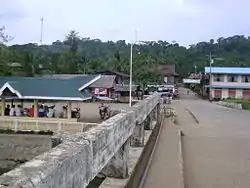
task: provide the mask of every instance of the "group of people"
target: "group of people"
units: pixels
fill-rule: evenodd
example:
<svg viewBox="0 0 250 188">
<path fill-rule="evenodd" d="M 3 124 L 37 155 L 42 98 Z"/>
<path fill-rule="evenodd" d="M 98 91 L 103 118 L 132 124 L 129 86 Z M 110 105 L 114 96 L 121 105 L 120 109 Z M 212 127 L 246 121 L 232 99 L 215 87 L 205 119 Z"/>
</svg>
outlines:
<svg viewBox="0 0 250 188">
<path fill-rule="evenodd" d="M 11 105 L 7 105 L 5 108 L 5 112 L 4 112 L 5 114 L 3 115 L 8 116 L 22 116 L 23 112 L 23 107 L 22 109 L 21 105 L 16 105 L 18 106 L 13 105 L 9 106 Z"/>
<path fill-rule="evenodd" d="M 34 117 L 35 112 L 33 104 L 31 108 L 24 108 L 20 105 L 10 105 L 8 104 L 5 108 L 4 115 L 7 116 L 17 116 L 17 117 L 21 116 L 25 116 Z M 43 104 L 40 104 L 38 108 L 38 112 L 37 116 L 40 117 L 46 117 L 50 118 L 55 117 L 55 106 L 50 106 L 50 107 Z M 64 108 L 63 111 L 65 111 L 66 110 Z M 64 112 L 64 113 L 65 114 L 67 112 Z"/>
<path fill-rule="evenodd" d="M 39 104 L 37 110 L 37 117 L 57 118 L 67 118 L 68 113 L 67 112 L 67 105 L 63 105 L 60 109 L 60 107 L 56 108 L 55 104 L 51 106 L 50 106 L 43 104 Z M 19 117 L 24 116 L 31 117 L 35 117 L 35 109 L 33 104 L 30 108 L 23 108 L 23 105 L 19 104 L 18 105 L 10 104 L 12 105 L 8 104 L 5 107 L 4 112 L 4 116 L 14 116 Z M 79 112 L 79 108 L 76 108 L 76 114 L 78 109 Z"/>
</svg>

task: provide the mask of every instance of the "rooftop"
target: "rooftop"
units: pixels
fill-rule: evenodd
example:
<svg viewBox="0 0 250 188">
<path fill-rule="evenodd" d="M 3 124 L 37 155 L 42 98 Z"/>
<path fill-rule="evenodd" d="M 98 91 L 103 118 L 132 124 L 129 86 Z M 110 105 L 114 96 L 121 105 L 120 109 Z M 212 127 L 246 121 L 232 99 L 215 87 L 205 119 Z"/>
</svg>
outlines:
<svg viewBox="0 0 250 188">
<path fill-rule="evenodd" d="M 109 75 L 113 75 L 120 76 L 125 78 L 129 78 L 131 76 L 125 73 L 115 71 L 105 70 L 103 71 L 98 72 L 95 74 Z"/>
<path fill-rule="evenodd" d="M 0 95 L 6 97 L 5 93 L 6 91 L 16 95 L 18 98 L 23 99 L 58 100 L 86 100 L 92 97 L 92 95 L 86 91 L 84 89 L 99 79 L 101 77 L 98 75 L 86 75 L 82 76 L 79 76 L 66 79 L 64 78 L 57 78 L 35 77 L 0 77 L 0 84 L 1 86 L 0 91 Z"/>
<path fill-rule="evenodd" d="M 89 86 L 89 87 L 96 88 L 110 88 L 114 87 L 115 81 L 116 76 L 112 75 L 101 75 L 101 78 Z"/>
<path fill-rule="evenodd" d="M 211 73 L 214 74 L 250 74 L 250 67 L 211 67 Z M 210 67 L 205 67 L 205 73 L 210 73 Z"/>
</svg>

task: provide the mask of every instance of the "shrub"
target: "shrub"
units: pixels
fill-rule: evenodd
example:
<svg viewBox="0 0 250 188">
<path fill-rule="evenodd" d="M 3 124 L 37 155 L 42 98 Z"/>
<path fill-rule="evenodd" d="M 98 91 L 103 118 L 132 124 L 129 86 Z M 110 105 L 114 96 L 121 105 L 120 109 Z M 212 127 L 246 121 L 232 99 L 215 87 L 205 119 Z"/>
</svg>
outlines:
<svg viewBox="0 0 250 188">
<path fill-rule="evenodd" d="M 250 101 L 245 99 L 235 99 L 229 98 L 224 101 L 229 102 L 240 104 L 242 104 L 242 108 L 245 109 L 250 110 Z"/>
</svg>

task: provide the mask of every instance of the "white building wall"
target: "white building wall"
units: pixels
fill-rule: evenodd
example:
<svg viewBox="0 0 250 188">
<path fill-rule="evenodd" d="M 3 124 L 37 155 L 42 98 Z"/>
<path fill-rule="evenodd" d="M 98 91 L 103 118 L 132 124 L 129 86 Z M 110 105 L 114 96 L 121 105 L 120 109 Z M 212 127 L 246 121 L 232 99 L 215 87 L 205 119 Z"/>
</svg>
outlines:
<svg viewBox="0 0 250 188">
<path fill-rule="evenodd" d="M 215 89 L 212 88 L 211 91 L 211 95 L 213 99 L 215 96 Z"/>
<path fill-rule="evenodd" d="M 222 87 L 239 87 L 239 88 L 242 87 L 242 88 L 246 87 L 250 87 L 250 82 L 246 83 L 244 82 L 242 82 L 242 75 L 238 75 L 238 77 L 237 82 L 228 82 L 228 75 L 222 75 L 223 79 L 224 80 L 220 82 L 214 81 L 214 75 L 213 73 L 210 81 L 210 85 L 213 86 L 215 86 L 219 88 Z M 235 97 L 238 98 L 243 98 L 243 89 L 236 89 L 236 93 Z M 221 89 L 222 93 L 222 98 L 228 98 L 228 89 L 223 89 L 225 88 Z M 215 89 L 213 88 L 211 92 L 212 92 L 212 98 L 216 97 L 215 96 Z"/>
<path fill-rule="evenodd" d="M 237 82 L 229 82 L 227 81 L 228 75 L 223 75 L 223 78 L 224 82 L 220 82 L 214 81 L 214 75 L 212 75 L 212 80 L 210 82 L 212 86 L 233 86 L 242 87 L 240 86 L 246 87 L 250 87 L 250 82 L 246 83 L 242 82 L 242 80 L 241 75 L 238 75 L 238 79 Z"/>
<path fill-rule="evenodd" d="M 228 89 L 222 89 L 222 98 L 221 96 L 222 100 L 224 97 L 224 99 L 228 98 Z"/>
<path fill-rule="evenodd" d="M 239 89 L 237 89 L 236 92 L 236 98 L 243 98 L 243 90 Z"/>
<path fill-rule="evenodd" d="M 237 89 L 236 92 L 235 98 L 243 98 L 243 90 L 239 89 Z M 222 89 L 222 97 L 220 98 L 224 99 L 222 98 L 227 99 L 229 97 L 228 94 L 228 89 Z M 212 89 L 212 98 L 216 97 L 215 96 L 215 89 Z"/>
</svg>

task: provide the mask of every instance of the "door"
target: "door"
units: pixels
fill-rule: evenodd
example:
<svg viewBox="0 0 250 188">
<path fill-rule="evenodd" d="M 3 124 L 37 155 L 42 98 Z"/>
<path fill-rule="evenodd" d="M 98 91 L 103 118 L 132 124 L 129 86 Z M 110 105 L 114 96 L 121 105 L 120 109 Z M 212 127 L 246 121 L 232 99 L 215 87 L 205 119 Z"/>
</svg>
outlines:
<svg viewBox="0 0 250 188">
<path fill-rule="evenodd" d="M 229 89 L 228 92 L 228 97 L 231 98 L 235 98 L 236 96 L 236 90 L 234 89 Z"/>
<path fill-rule="evenodd" d="M 247 100 L 249 100 L 250 98 L 250 90 L 243 90 L 243 98 Z"/>
<path fill-rule="evenodd" d="M 222 90 L 220 89 L 215 89 L 214 94 L 214 98 L 217 99 L 221 99 L 222 95 Z"/>
</svg>

